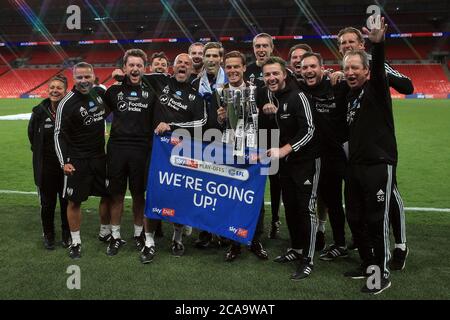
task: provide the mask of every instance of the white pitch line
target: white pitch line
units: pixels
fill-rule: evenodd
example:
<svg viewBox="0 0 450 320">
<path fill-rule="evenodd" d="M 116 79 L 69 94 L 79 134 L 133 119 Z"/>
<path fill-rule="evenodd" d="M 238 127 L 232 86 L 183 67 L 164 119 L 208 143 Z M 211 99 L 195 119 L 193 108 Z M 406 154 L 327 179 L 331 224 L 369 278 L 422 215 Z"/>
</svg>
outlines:
<svg viewBox="0 0 450 320">
<path fill-rule="evenodd" d="M 417 207 L 405 207 L 406 212 L 407 211 L 428 212 L 450 212 L 450 208 L 437 208 Z M 0 194 L 14 194 L 33 195 L 37 195 L 37 192 L 27 192 L 23 191 L 7 190 L 0 190 Z M 265 205 L 269 205 L 272 203 L 268 202 L 264 202 Z M 131 196 L 125 196 L 126 199 L 131 199 Z M 281 205 L 283 205 L 282 202 Z"/>
</svg>

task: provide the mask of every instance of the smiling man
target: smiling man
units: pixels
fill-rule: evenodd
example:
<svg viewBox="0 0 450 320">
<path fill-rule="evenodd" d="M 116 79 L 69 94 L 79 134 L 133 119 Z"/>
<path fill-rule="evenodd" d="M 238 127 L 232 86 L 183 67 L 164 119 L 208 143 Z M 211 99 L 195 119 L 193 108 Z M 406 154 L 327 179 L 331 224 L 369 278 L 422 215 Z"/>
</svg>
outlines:
<svg viewBox="0 0 450 320">
<path fill-rule="evenodd" d="M 159 52 L 157 53 L 153 53 L 150 59 L 150 72 L 157 73 L 168 73 L 169 67 L 169 61 L 167 57 L 164 52 Z"/>
<path fill-rule="evenodd" d="M 190 45 L 188 49 L 188 53 L 191 58 L 192 58 L 193 62 L 193 70 L 191 74 L 190 81 L 191 82 L 197 78 L 197 77 L 200 73 L 203 67 L 203 63 L 204 48 L 204 44 L 200 42 L 195 42 Z"/>
<path fill-rule="evenodd" d="M 107 196 L 106 161 L 104 148 L 105 142 L 104 134 L 105 130 L 105 118 L 108 112 L 102 98 L 104 93 L 103 89 L 94 86 L 95 77 L 92 65 L 81 61 L 73 67 L 74 88 L 63 98 L 58 107 L 56 116 L 54 137 L 57 156 L 66 177 L 64 186 L 63 195 L 68 201 L 67 215 L 72 238 L 72 244 L 69 250 L 69 256 L 74 259 L 81 258 L 81 240 L 80 236 L 81 216 L 81 203 L 87 200 L 90 195 L 99 196 Z M 101 200 L 100 206 L 104 205 Z"/>
<path fill-rule="evenodd" d="M 350 91 L 348 98 L 347 122 L 349 127 L 349 165 L 346 183 L 347 211 L 347 218 L 363 264 L 354 271 L 347 272 L 346 276 L 353 278 L 364 278 L 370 275 L 368 266 L 377 266 L 381 272 L 380 286 L 371 287 L 365 284 L 360 291 L 366 293 L 377 294 L 390 287 L 388 262 L 390 257 L 389 246 L 389 215 L 390 201 L 394 196 L 395 174 L 397 162 L 397 152 L 392 105 L 387 76 L 385 70 L 384 39 L 387 26 L 381 17 L 380 28 L 374 27 L 370 30 L 363 28 L 372 44 L 372 66 L 369 79 L 369 60 L 367 55 L 363 50 L 349 51 L 344 56 L 344 72 Z"/>
<path fill-rule="evenodd" d="M 302 57 L 305 53 L 310 52 L 312 52 L 312 48 L 309 45 L 305 44 L 297 44 L 290 48 L 288 56 L 289 64 L 290 69 L 292 70 L 294 74 L 297 79 L 302 79 L 302 78 L 301 69 L 302 71 L 301 63 Z"/>
<path fill-rule="evenodd" d="M 253 48 L 254 54 L 256 61 L 248 66 L 245 75 L 245 79 L 252 82 L 259 87 L 263 87 L 264 83 L 262 69 L 262 65 L 266 62 L 269 57 L 271 57 L 274 49 L 274 46 L 272 36 L 266 33 L 261 33 L 256 35 L 253 39 Z"/>
<path fill-rule="evenodd" d="M 199 93 L 206 102 L 207 126 L 203 129 L 213 128 L 217 128 L 217 108 L 218 104 L 217 100 L 222 93 L 222 90 L 227 81 L 225 73 L 221 65 L 223 58 L 224 50 L 220 42 L 207 42 L 203 49 L 203 69 L 200 75 L 192 82 L 192 86 L 197 89 Z M 198 238 L 195 243 L 195 246 L 200 249 L 209 247 L 212 241 L 213 237 L 211 233 L 205 231 L 201 231 Z"/>
<path fill-rule="evenodd" d="M 245 57 L 240 51 L 231 51 L 225 55 L 224 59 L 225 71 L 229 81 L 225 88 L 232 90 L 239 90 L 248 87 L 244 81 L 244 74 L 246 67 Z M 259 259 L 266 260 L 268 259 L 268 253 L 264 248 L 260 240 L 264 230 L 264 206 L 263 204 L 253 239 L 250 246 L 250 251 L 256 255 Z M 241 245 L 237 242 L 232 242 L 225 256 L 225 260 L 229 262 L 234 261 L 241 253 Z M 217 115 L 217 120 L 221 123 L 225 122 L 227 111 L 224 107 L 219 106 L 215 108 Z M 219 126 L 218 128 L 223 130 L 224 126 Z M 213 101 L 218 101 L 221 99 L 213 99 Z M 209 127 L 213 127 L 212 123 Z M 207 123 L 210 123 L 209 118 Z"/>
<path fill-rule="evenodd" d="M 166 74 L 152 74 L 144 76 L 144 82 L 151 87 L 156 96 L 154 107 L 153 128 L 155 133 L 159 134 L 179 128 L 183 128 L 189 130 L 192 136 L 195 132 L 195 128 L 202 128 L 206 123 L 205 104 L 202 98 L 198 94 L 197 90 L 188 82 L 191 74 L 193 65 L 192 58 L 186 53 L 182 53 L 175 58 L 174 65 L 174 75 L 170 76 Z M 140 258 L 141 262 L 145 264 L 152 261 L 156 253 L 156 248 L 154 238 L 157 225 L 159 220 L 154 220 L 146 219 L 145 228 L 145 246 L 141 253 Z M 182 242 L 183 230 L 183 225 L 174 224 L 174 231 L 172 239 L 171 249 L 174 256 L 179 257 L 184 254 L 185 248 Z"/>
<path fill-rule="evenodd" d="M 271 57 L 264 63 L 263 68 L 264 81 L 266 85 L 271 103 L 263 105 L 262 110 L 266 117 L 275 117 L 280 134 L 280 148 L 272 148 L 267 151 L 269 157 L 280 159 L 280 178 L 283 202 L 285 206 L 286 221 L 290 235 L 291 245 L 287 252 L 275 258 L 275 262 L 284 263 L 294 261 L 299 262 L 296 272 L 291 276 L 291 280 L 300 280 L 309 276 L 313 268 L 313 259 L 315 247 L 315 237 L 317 229 L 317 221 L 315 210 L 320 171 L 320 161 L 318 145 L 312 111 L 308 100 L 304 93 L 299 90 L 296 84 L 289 83 L 285 61 L 277 57 Z"/>
<path fill-rule="evenodd" d="M 111 202 L 110 208 L 112 236 L 106 253 L 111 256 L 116 255 L 123 242 L 121 241 L 120 226 L 126 189 L 128 184 L 132 198 L 132 208 L 134 219 L 134 238 L 136 247 L 139 251 L 144 247 L 143 226 L 145 200 L 144 195 L 146 187 L 147 167 L 149 155 L 148 147 L 150 143 L 152 135 L 151 125 L 152 121 L 154 93 L 142 80 L 147 62 L 147 56 L 141 49 L 132 49 L 125 52 L 123 59 L 123 70 L 125 77 L 123 81 L 113 85 L 108 89 L 105 95 L 105 101 L 113 113 L 113 118 L 110 137 L 107 148 L 108 168 L 108 174 L 110 182 Z"/>
<path fill-rule="evenodd" d="M 347 140 L 346 109 L 346 103 L 345 99 L 347 90 L 340 84 L 332 87 L 330 77 L 325 74 L 321 55 L 317 53 L 307 52 L 302 55 L 300 62 L 301 75 L 305 79 L 301 86 L 312 102 L 313 112 L 321 149 L 321 175 L 319 185 L 319 200 L 328 208 L 334 243 L 319 256 L 321 260 L 331 261 L 348 255 L 345 240 L 345 216 L 343 208 L 342 189 L 346 165 L 346 159 L 342 144 Z M 319 239 L 323 239 L 323 247 L 325 242 L 325 219 L 319 214 L 319 226 L 316 238 L 316 248 L 321 245 Z"/>
</svg>

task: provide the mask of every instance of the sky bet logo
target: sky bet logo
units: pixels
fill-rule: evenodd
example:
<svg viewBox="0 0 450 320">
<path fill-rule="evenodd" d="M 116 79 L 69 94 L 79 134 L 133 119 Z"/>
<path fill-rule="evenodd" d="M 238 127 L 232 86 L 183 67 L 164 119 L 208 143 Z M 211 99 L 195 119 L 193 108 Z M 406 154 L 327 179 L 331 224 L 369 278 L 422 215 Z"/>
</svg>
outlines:
<svg viewBox="0 0 450 320">
<path fill-rule="evenodd" d="M 198 167 L 198 162 L 194 160 L 190 159 L 181 158 L 177 157 L 175 157 L 175 164 L 186 167 L 193 168 L 197 169 Z"/>
<path fill-rule="evenodd" d="M 229 226 L 229 231 L 233 233 L 239 237 L 243 238 L 247 238 L 248 236 L 248 230 L 241 228 L 236 228 L 232 226 L 230 228 Z"/>
<path fill-rule="evenodd" d="M 152 208 L 152 212 L 158 215 L 165 216 L 174 217 L 175 215 L 175 211 L 174 209 L 166 208 L 158 209 L 160 208 Z"/>
</svg>

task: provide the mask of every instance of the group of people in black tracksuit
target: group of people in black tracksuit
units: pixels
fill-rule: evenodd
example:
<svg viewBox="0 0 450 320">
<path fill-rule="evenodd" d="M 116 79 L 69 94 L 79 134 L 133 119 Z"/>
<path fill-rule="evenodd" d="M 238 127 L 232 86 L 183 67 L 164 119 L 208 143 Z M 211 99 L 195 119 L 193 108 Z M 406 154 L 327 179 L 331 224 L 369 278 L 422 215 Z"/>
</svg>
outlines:
<svg viewBox="0 0 450 320">
<path fill-rule="evenodd" d="M 389 215 L 404 220 L 400 196 L 396 187 L 396 175 L 397 153 L 392 106 L 389 87 L 399 79 L 385 63 L 384 52 L 384 35 L 387 27 L 381 17 L 380 28 L 363 29 L 372 43 L 372 56 L 367 55 L 362 48 L 346 51 L 343 60 L 345 82 L 337 83 L 339 73 L 329 76 L 324 74 L 320 54 L 305 52 L 300 61 L 300 82 L 287 72 L 284 61 L 275 57 L 268 58 L 261 68 L 268 93 L 268 102 L 262 106 L 262 113 L 268 118 L 272 117 L 280 131 L 280 148 L 268 149 L 268 156 L 280 159 L 281 190 L 292 247 L 274 260 L 280 262 L 299 261 L 298 267 L 291 279 L 298 280 L 308 277 L 312 271 L 315 234 L 317 230 L 317 219 L 315 215 L 317 195 L 320 194 L 328 210 L 333 231 L 334 244 L 321 253 L 321 260 L 331 260 L 348 255 L 345 240 L 345 217 L 342 205 L 342 184 L 345 179 L 345 192 L 347 219 L 362 262 L 357 269 L 345 273 L 349 278 L 368 278 L 374 269 L 378 267 L 381 277 L 375 286 L 368 282 L 362 288 L 362 292 L 378 294 L 390 286 L 388 264 L 395 270 L 403 269 L 408 249 L 404 238 L 397 243 L 394 252 L 394 259 L 390 259 L 389 232 Z M 410 83 L 409 79 L 400 76 L 400 82 Z M 394 235 L 399 232 L 399 226 L 394 225 Z"/>
<path fill-rule="evenodd" d="M 259 129 L 279 129 L 279 142 L 272 137 L 266 154 L 274 161 L 279 161 L 279 171 L 271 176 L 272 208 L 271 238 L 276 238 L 280 226 L 278 212 L 280 193 L 283 200 L 291 246 L 273 261 L 281 263 L 297 261 L 298 265 L 290 279 L 300 280 L 308 277 L 313 270 L 317 235 L 321 232 L 316 213 L 317 198 L 321 198 L 330 218 L 334 243 L 320 253 L 320 260 L 331 261 L 348 255 L 345 236 L 345 214 L 362 261 L 360 267 L 345 274 L 353 278 L 366 278 L 375 267 L 379 268 L 382 276 L 375 287 L 367 283 L 361 291 L 371 293 L 379 293 L 390 286 L 388 262 L 393 270 L 403 269 L 407 253 L 402 202 L 396 184 L 397 153 L 389 85 L 400 91 L 411 91 L 411 81 L 385 63 L 383 42 L 386 26 L 382 17 L 379 28 L 363 29 L 372 44 L 372 55 L 365 54 L 362 34 L 354 28 L 344 28 L 338 36 L 339 48 L 343 56 L 343 72 L 324 71 L 322 57 L 306 45 L 296 45 L 290 50 L 291 72 L 283 59 L 273 56 L 273 41 L 269 34 L 258 34 L 253 41 L 256 62 L 246 67 L 245 56 L 236 50 L 225 54 L 219 43 L 208 43 L 203 48 L 204 60 L 203 71 L 190 83 L 194 60 L 187 54 L 179 54 L 175 60 L 173 76 L 162 74 L 144 75 L 147 59 L 143 50 L 131 49 L 124 56 L 124 69 L 114 71 L 122 79 L 107 90 L 93 86 L 95 77 L 93 67 L 83 62 L 74 66 L 75 87 L 67 94 L 67 80 L 57 76 L 49 81 L 49 98 L 33 109 L 28 131 L 33 153 L 34 178 L 39 190 L 45 247 L 52 250 L 55 245 L 54 213 L 58 194 L 61 202 L 62 238 L 64 246 L 70 246 L 69 257 L 81 258 L 81 204 L 91 195 L 102 196 L 99 208 L 101 224 L 99 239 L 108 242 L 107 255 L 116 255 L 123 244 L 120 229 L 124 198 L 128 183 L 133 200 L 134 238 L 142 263 L 151 263 L 156 253 L 154 240 L 157 222 L 143 218 L 146 173 L 150 162 L 151 135 L 186 127 L 193 133 L 194 128 L 226 130 L 227 113 L 222 90 L 239 90 L 250 84 L 257 86 L 257 100 Z M 249 249 L 264 261 L 268 255 L 261 242 L 264 213 L 262 209 L 255 238 Z M 185 250 L 182 240 L 184 226 L 175 224 L 171 250 L 175 256 L 182 256 Z M 239 243 L 231 242 L 225 256 L 225 261 L 233 261 L 242 253 Z M 114 115 L 110 140 L 105 154 L 105 119 L 111 111 Z M 195 246 L 206 249 L 214 236 L 209 233 L 201 232 Z M 393 222 L 395 240 L 394 258 L 390 260 L 389 221 Z M 343 207 L 342 190 L 344 179 L 346 211 Z M 200 42 L 190 46 L 203 47 Z"/>
</svg>

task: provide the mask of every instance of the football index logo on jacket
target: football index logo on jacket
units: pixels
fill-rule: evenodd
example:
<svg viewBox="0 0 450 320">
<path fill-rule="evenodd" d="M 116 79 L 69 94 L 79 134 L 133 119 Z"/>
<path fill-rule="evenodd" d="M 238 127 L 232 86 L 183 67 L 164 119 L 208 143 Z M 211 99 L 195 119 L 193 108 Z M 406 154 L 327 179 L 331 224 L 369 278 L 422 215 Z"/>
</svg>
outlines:
<svg viewBox="0 0 450 320">
<path fill-rule="evenodd" d="M 172 136 L 154 136 L 151 166 L 149 172 L 145 213 L 148 218 L 165 220 L 188 225 L 220 235 L 245 244 L 249 244 L 253 238 L 264 196 L 266 176 L 260 174 L 262 167 L 267 166 L 258 162 L 251 163 L 252 153 L 246 150 L 246 161 L 240 161 L 236 160 L 232 163 L 226 162 L 227 156 L 233 154 L 233 148 L 227 145 L 219 144 L 213 145 L 216 149 L 215 155 L 221 154 L 222 162 L 216 158 L 212 160 L 205 155 L 211 150 L 211 146 L 196 140 L 180 140 Z"/>
</svg>

